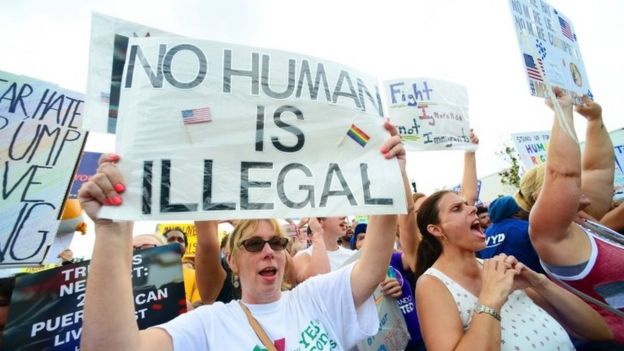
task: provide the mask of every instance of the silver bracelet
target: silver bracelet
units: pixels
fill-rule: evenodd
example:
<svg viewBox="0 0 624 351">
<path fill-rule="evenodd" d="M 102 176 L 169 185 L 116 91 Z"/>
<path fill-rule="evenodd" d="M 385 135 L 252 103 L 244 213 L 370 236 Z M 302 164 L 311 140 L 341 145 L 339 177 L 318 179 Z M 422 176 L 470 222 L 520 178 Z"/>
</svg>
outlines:
<svg viewBox="0 0 624 351">
<path fill-rule="evenodd" d="M 501 316 L 499 312 L 493 308 L 477 303 L 476 304 L 474 310 L 474 312 L 479 313 L 483 313 L 487 314 L 491 316 L 500 322 L 501 320 Z"/>
</svg>

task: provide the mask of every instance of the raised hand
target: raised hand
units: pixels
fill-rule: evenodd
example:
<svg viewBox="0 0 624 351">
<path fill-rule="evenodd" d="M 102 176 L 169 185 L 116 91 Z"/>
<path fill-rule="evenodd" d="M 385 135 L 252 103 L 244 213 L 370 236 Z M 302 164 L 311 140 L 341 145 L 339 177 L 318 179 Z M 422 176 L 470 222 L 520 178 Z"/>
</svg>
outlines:
<svg viewBox="0 0 624 351">
<path fill-rule="evenodd" d="M 390 133 L 391 137 L 385 141 L 381 148 L 381 151 L 386 159 L 390 159 L 394 157 L 398 159 L 401 170 L 404 171 L 406 163 L 406 153 L 396 127 L 387 119 L 384 123 L 384 128 Z"/>
<path fill-rule="evenodd" d="M 562 109 L 566 112 L 572 112 L 573 102 L 571 96 L 558 87 L 554 87 L 553 92 Z M 546 105 L 554 111 L 555 110 L 552 102 L 550 98 L 546 98 L 545 101 Z"/>
<path fill-rule="evenodd" d="M 584 102 L 581 104 L 576 106 L 575 110 L 589 121 L 599 119 L 602 117 L 602 110 L 601 106 L 590 99 L 586 96 L 583 96 L 582 101 Z"/>
<path fill-rule="evenodd" d="M 97 173 L 88 182 L 84 183 L 80 189 L 78 196 L 81 205 L 83 209 L 91 219 L 95 222 L 100 220 L 98 216 L 103 205 L 119 206 L 123 201 L 120 195 L 125 189 L 123 178 L 116 165 L 119 160 L 119 156 L 115 154 L 105 154 L 100 157 Z"/>
</svg>

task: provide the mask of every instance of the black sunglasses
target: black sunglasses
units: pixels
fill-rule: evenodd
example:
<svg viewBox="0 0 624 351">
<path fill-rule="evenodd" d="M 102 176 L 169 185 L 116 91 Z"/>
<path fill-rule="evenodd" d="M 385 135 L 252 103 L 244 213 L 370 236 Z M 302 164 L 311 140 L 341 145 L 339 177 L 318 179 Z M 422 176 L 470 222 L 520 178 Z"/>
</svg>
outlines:
<svg viewBox="0 0 624 351">
<path fill-rule="evenodd" d="M 276 236 L 271 237 L 269 240 L 265 240 L 258 236 L 255 236 L 248 239 L 241 241 L 239 245 L 240 246 L 244 247 L 246 251 L 251 252 L 261 252 L 267 242 L 273 251 L 280 251 L 285 249 L 290 239 L 284 237 Z"/>
</svg>

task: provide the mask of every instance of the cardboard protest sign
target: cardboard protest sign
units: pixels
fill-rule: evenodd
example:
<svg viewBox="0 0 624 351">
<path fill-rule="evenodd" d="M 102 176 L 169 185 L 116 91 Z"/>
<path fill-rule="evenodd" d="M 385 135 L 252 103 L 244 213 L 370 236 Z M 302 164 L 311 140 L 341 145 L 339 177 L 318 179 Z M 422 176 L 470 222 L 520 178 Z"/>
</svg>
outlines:
<svg viewBox="0 0 624 351">
<path fill-rule="evenodd" d="M 172 34 L 155 28 L 96 13 L 92 13 L 92 21 L 89 65 L 89 73 L 87 85 L 84 128 L 86 130 L 104 133 L 115 133 L 116 128 L 121 82 L 128 44 L 128 37 L 172 36 Z"/>
<path fill-rule="evenodd" d="M 417 78 L 388 81 L 384 82 L 387 103 L 390 118 L 397 127 L 404 143 L 408 150 L 446 150 L 450 149 L 475 150 L 477 145 L 470 143 L 469 133 L 470 129 L 468 111 L 468 97 L 467 90 L 463 87 L 453 83 L 425 78 Z"/>
<path fill-rule="evenodd" d="M 74 177 L 73 181 L 68 198 L 72 199 L 76 199 L 78 196 L 78 192 L 83 183 L 87 182 L 92 176 L 96 174 L 99 159 L 102 153 L 94 152 L 84 152 L 80 160 L 78 168 Z"/>
<path fill-rule="evenodd" d="M 577 37 L 570 19 L 543 0 L 509 0 L 513 20 L 520 48 L 522 61 L 528 81 L 531 96 L 548 97 L 548 85 L 557 86 L 569 92 L 571 96 L 577 100 L 582 95 L 593 97 L 579 47 Z"/>
<path fill-rule="evenodd" d="M 83 99 L 82 95 L 45 82 L 0 71 L 0 175 L 2 179 L 2 198 L 0 205 L 0 267 L 10 265 L 34 265 L 42 262 L 48 248 L 54 239 L 64 199 L 69 187 L 74 169 L 85 140 L 85 132 L 81 131 Z"/>
<path fill-rule="evenodd" d="M 550 131 L 543 131 L 541 132 L 515 133 L 511 134 L 512 140 L 522 162 L 522 167 L 523 173 L 536 166 L 545 162 L 546 160 L 547 152 L 550 136 Z"/>
<path fill-rule="evenodd" d="M 405 196 L 397 160 L 386 160 L 379 149 L 389 136 L 383 127 L 381 99 L 373 79 L 349 68 L 331 62 L 290 53 L 228 44 L 179 38 L 131 38 L 124 73 L 116 145 L 122 160 L 118 164 L 126 182 L 123 205 L 118 207 L 105 206 L 101 213 L 104 217 L 118 219 L 161 219 L 166 220 L 267 218 L 401 213 L 406 211 Z"/>
<path fill-rule="evenodd" d="M 84 261 L 79 263 L 64 266 L 18 277 L 11 300 L 6 328 L 4 332 L 3 345 L 6 350 L 24 351 L 59 350 L 79 350 L 85 293 L 89 261 Z M 136 318 L 140 329 L 166 322 L 186 311 L 186 305 L 179 249 L 179 245 L 168 245 L 135 252 L 132 261 L 132 275 Z"/>
<path fill-rule="evenodd" d="M 186 250 L 183 256 L 190 256 L 194 257 L 196 252 L 197 244 L 197 236 L 196 229 L 193 223 L 183 222 L 170 222 L 166 223 L 161 223 L 157 225 L 156 233 L 163 234 L 168 231 L 174 229 L 179 229 L 183 231 L 186 235 L 187 241 Z"/>
</svg>

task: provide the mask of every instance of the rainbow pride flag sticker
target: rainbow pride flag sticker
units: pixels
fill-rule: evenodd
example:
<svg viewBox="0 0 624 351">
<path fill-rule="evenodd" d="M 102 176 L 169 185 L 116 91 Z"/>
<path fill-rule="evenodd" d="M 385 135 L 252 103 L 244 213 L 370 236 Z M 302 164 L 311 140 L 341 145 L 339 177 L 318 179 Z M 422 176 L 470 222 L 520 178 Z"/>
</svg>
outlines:
<svg viewBox="0 0 624 351">
<path fill-rule="evenodd" d="M 368 135 L 360 129 L 354 124 L 352 124 L 351 127 L 347 133 L 347 135 L 351 138 L 361 146 L 363 147 L 367 144 L 370 139 L 369 135 Z"/>
</svg>

